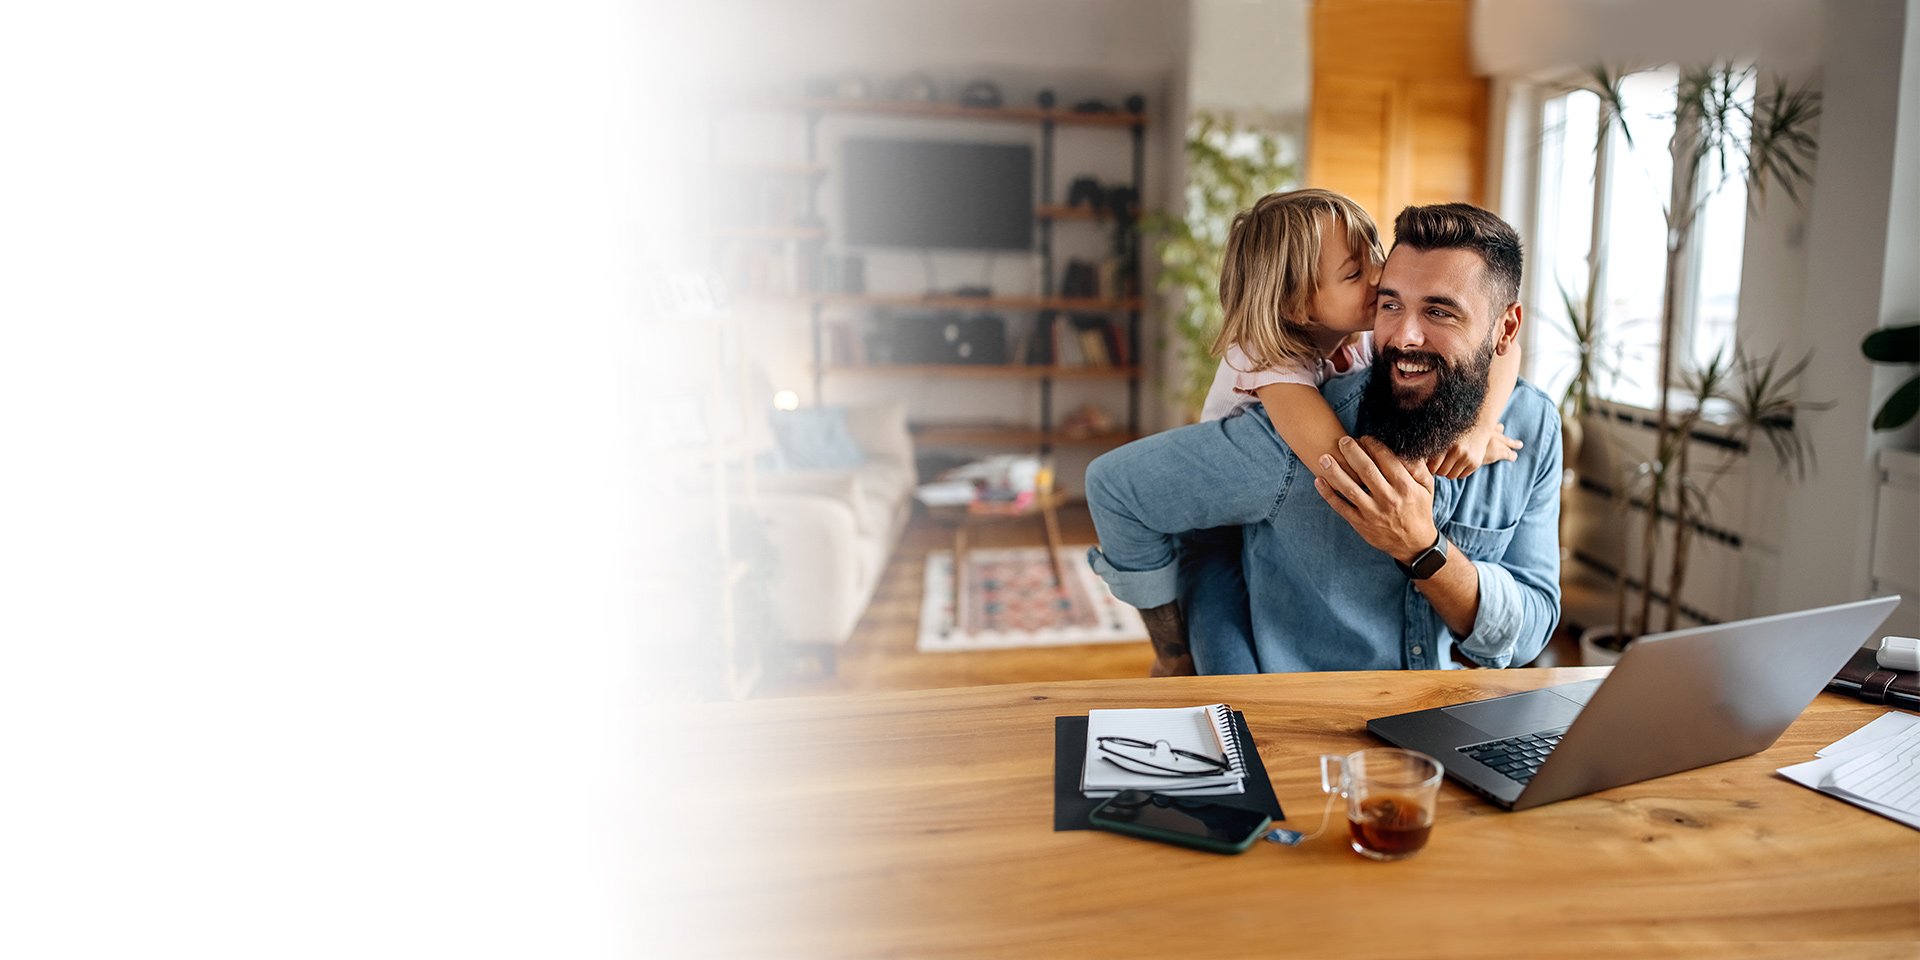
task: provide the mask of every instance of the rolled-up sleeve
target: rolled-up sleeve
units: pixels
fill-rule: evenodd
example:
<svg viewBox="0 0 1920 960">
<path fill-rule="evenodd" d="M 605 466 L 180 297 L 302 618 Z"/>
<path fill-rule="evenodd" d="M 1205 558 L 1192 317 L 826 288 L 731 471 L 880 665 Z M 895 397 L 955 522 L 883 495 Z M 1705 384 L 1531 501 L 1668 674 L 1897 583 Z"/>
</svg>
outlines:
<svg viewBox="0 0 1920 960">
<path fill-rule="evenodd" d="M 1282 445 L 1263 411 L 1251 410 L 1244 414 L 1170 430 L 1124 445 L 1093 460 L 1086 472 L 1086 498 L 1100 543 L 1087 554 L 1092 568 L 1107 582 L 1117 599 L 1144 610 L 1174 601 L 1177 589 L 1178 533 L 1257 522 L 1272 516 L 1299 462 Z"/>
<path fill-rule="evenodd" d="M 1526 664 L 1536 658 L 1545 646 L 1559 620 L 1561 610 L 1559 531 L 1562 455 L 1558 416 L 1549 406 L 1528 444 L 1539 444 L 1544 455 L 1536 459 L 1525 494 L 1528 500 L 1512 539 L 1497 562 L 1478 562 L 1479 607 L 1473 633 L 1455 643 L 1458 651 L 1484 667 L 1503 667 Z"/>
</svg>

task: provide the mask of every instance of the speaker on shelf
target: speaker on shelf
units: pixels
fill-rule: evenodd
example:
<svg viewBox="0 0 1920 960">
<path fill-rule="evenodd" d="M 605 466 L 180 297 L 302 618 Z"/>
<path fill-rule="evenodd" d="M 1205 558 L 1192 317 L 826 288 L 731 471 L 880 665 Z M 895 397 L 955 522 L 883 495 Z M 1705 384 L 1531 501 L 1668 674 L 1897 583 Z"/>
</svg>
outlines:
<svg viewBox="0 0 1920 960">
<path fill-rule="evenodd" d="M 1069 184 L 1067 203 L 1069 207 L 1087 206 L 1098 210 L 1106 204 L 1106 193 L 1094 177 L 1082 175 L 1074 178 Z"/>
<path fill-rule="evenodd" d="M 1144 112 L 1145 104 L 1145 99 L 1143 95 L 1136 93 L 1127 97 L 1125 101 L 1126 110 L 1130 113 L 1138 115 Z"/>
<path fill-rule="evenodd" d="M 955 310 L 930 315 L 901 317 L 891 323 L 893 331 L 891 350 L 892 362 L 910 364 L 1006 364 L 1006 323 L 1000 315 L 988 312 L 965 316 Z"/>
<path fill-rule="evenodd" d="M 1037 104 L 1042 108 L 1051 108 L 1055 105 L 1056 99 L 1054 91 L 1049 88 L 1040 91 L 1037 97 Z"/>
</svg>

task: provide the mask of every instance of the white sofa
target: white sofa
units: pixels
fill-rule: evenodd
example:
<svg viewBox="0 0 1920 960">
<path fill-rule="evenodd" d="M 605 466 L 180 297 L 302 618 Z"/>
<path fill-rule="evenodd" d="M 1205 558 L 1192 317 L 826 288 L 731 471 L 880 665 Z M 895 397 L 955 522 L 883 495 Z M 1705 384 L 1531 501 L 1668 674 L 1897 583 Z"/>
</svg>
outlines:
<svg viewBox="0 0 1920 960">
<path fill-rule="evenodd" d="M 758 505 L 774 550 L 772 594 L 776 637 L 791 644 L 822 645 L 826 667 L 834 666 L 833 652 L 848 639 L 871 597 L 908 520 L 917 479 L 912 442 L 903 404 L 848 407 L 847 430 L 867 459 L 852 468 L 767 471 L 758 474 Z"/>
</svg>

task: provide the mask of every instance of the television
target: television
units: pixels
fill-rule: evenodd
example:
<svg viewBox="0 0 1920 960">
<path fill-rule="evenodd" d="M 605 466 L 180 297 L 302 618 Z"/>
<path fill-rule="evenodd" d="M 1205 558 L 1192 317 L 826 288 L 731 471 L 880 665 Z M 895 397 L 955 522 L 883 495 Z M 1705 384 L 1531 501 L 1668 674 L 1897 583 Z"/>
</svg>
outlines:
<svg viewBox="0 0 1920 960">
<path fill-rule="evenodd" d="M 1033 148 L 1019 144 L 850 138 L 843 143 L 842 186 L 845 220 L 843 241 L 850 246 L 990 250 L 1029 250 L 1034 247 L 1035 221 Z"/>
</svg>

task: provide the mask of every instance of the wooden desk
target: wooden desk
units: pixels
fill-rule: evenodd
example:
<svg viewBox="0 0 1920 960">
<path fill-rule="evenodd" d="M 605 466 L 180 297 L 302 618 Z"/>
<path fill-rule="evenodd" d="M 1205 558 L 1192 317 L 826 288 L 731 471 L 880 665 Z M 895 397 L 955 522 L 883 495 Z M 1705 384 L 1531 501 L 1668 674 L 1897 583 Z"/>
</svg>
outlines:
<svg viewBox="0 0 1920 960">
<path fill-rule="evenodd" d="M 1322 817 L 1316 756 L 1380 744 L 1363 731 L 1366 718 L 1605 674 L 1600 668 L 1354 673 L 1050 683 L 714 705 L 676 712 L 719 765 L 740 775 L 732 789 L 675 795 L 689 806 L 681 862 L 653 861 L 667 885 L 649 900 L 678 954 L 771 957 L 1237 957 L 1248 956 L 1581 957 L 1913 957 L 1920 953 L 1920 833 L 1787 781 L 1773 773 L 1861 726 L 1886 709 L 1824 693 L 1772 749 L 1758 755 L 1517 813 L 1503 812 L 1449 781 L 1442 788 L 1433 840 L 1419 856 L 1396 864 L 1367 862 L 1348 850 L 1342 822 L 1298 849 L 1262 842 L 1241 856 L 1223 856 L 1092 831 L 1052 832 L 1053 718 L 1098 707 L 1177 706 L 1227 701 L 1245 712 L 1291 827 L 1311 832 Z"/>
</svg>

